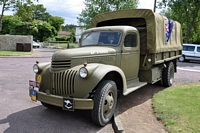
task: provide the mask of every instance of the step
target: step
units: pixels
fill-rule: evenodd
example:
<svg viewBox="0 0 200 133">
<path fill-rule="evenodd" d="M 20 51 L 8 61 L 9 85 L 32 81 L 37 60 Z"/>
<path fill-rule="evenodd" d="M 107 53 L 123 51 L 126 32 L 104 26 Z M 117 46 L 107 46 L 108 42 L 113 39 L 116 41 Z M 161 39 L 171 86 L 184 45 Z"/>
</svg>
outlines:
<svg viewBox="0 0 200 133">
<path fill-rule="evenodd" d="M 134 83 L 127 85 L 127 89 L 123 94 L 123 95 L 127 95 L 136 90 L 148 84 L 146 83 L 148 82 L 134 82 Z"/>
</svg>

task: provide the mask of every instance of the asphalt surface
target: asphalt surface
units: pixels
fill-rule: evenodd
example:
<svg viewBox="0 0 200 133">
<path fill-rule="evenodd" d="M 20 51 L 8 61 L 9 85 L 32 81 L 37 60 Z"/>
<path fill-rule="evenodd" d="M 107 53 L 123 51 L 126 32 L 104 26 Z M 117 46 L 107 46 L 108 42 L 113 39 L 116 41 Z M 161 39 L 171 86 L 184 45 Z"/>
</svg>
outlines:
<svg viewBox="0 0 200 133">
<path fill-rule="evenodd" d="M 121 96 L 118 100 L 118 107 L 116 111 L 114 120 L 105 127 L 99 127 L 94 124 L 93 123 L 90 116 L 90 111 L 82 111 L 68 112 L 61 110 L 50 110 L 45 108 L 38 102 L 32 102 L 28 95 L 28 79 L 34 79 L 34 75 L 32 71 L 32 67 L 36 60 L 40 62 L 44 62 L 51 61 L 51 57 L 53 53 L 58 50 L 46 49 L 34 49 L 34 54 L 30 55 L 10 57 L 0 57 L 0 98 L 1 96 L 0 105 L 0 132 L 11 133 L 28 133 L 26 132 L 35 133 L 42 133 L 44 132 L 53 133 L 57 132 L 62 133 L 74 133 L 79 132 L 88 133 L 92 133 L 96 132 L 101 133 L 123 132 L 132 133 L 153 133 L 151 132 L 160 133 L 165 133 L 164 127 L 162 123 L 156 119 L 156 115 L 152 109 L 151 102 L 153 95 L 166 88 L 157 85 L 148 85 L 132 93 L 125 97 Z M 189 63 L 179 63 L 178 66 L 179 70 L 175 75 L 175 80 L 174 85 L 185 83 L 198 82 L 200 81 L 200 63 L 187 64 Z"/>
</svg>

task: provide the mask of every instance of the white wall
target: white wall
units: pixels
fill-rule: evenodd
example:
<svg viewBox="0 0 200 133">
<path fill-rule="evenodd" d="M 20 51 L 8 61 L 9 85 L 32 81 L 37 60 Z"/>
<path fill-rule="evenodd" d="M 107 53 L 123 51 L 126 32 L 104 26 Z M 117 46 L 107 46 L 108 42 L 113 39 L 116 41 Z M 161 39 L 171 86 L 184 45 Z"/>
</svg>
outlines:
<svg viewBox="0 0 200 133">
<path fill-rule="evenodd" d="M 86 30 L 84 27 L 76 27 L 76 31 L 75 34 L 76 38 L 76 42 L 79 43 L 79 39 L 81 38 L 81 34 Z"/>
</svg>

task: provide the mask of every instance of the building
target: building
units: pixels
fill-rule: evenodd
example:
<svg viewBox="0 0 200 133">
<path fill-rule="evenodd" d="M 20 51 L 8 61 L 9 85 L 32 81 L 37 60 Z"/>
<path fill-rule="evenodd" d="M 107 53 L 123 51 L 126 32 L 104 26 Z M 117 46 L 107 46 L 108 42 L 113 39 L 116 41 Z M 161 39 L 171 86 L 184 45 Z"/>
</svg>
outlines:
<svg viewBox="0 0 200 133">
<path fill-rule="evenodd" d="M 85 27 L 81 26 L 76 26 L 75 37 L 76 35 L 76 42 L 79 43 L 79 38 L 80 40 L 82 33 L 87 29 Z"/>
</svg>

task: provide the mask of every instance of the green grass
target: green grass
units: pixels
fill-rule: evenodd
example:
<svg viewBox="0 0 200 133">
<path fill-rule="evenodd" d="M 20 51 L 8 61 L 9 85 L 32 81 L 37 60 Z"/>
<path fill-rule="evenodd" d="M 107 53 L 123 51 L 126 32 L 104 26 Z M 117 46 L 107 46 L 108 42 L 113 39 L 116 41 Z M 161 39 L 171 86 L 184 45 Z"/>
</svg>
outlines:
<svg viewBox="0 0 200 133">
<path fill-rule="evenodd" d="M 30 55 L 34 52 L 30 51 L 32 52 L 29 52 L 15 51 L 8 51 L 0 50 L 0 56 L 13 56 L 26 55 Z"/>
<path fill-rule="evenodd" d="M 52 46 L 47 46 L 47 48 L 57 48 L 64 49 L 71 48 L 75 48 L 79 47 L 79 44 L 70 43 L 68 47 L 68 44 L 66 43 L 58 43 L 60 44 L 56 44 Z"/>
<path fill-rule="evenodd" d="M 199 133 L 200 131 L 200 83 L 194 83 L 190 84 L 187 84 L 176 86 L 171 87 L 164 90 L 154 95 L 153 100 L 153 107 L 155 111 L 157 114 L 157 119 L 163 121 L 165 125 L 168 132 L 175 133 Z"/>
</svg>

